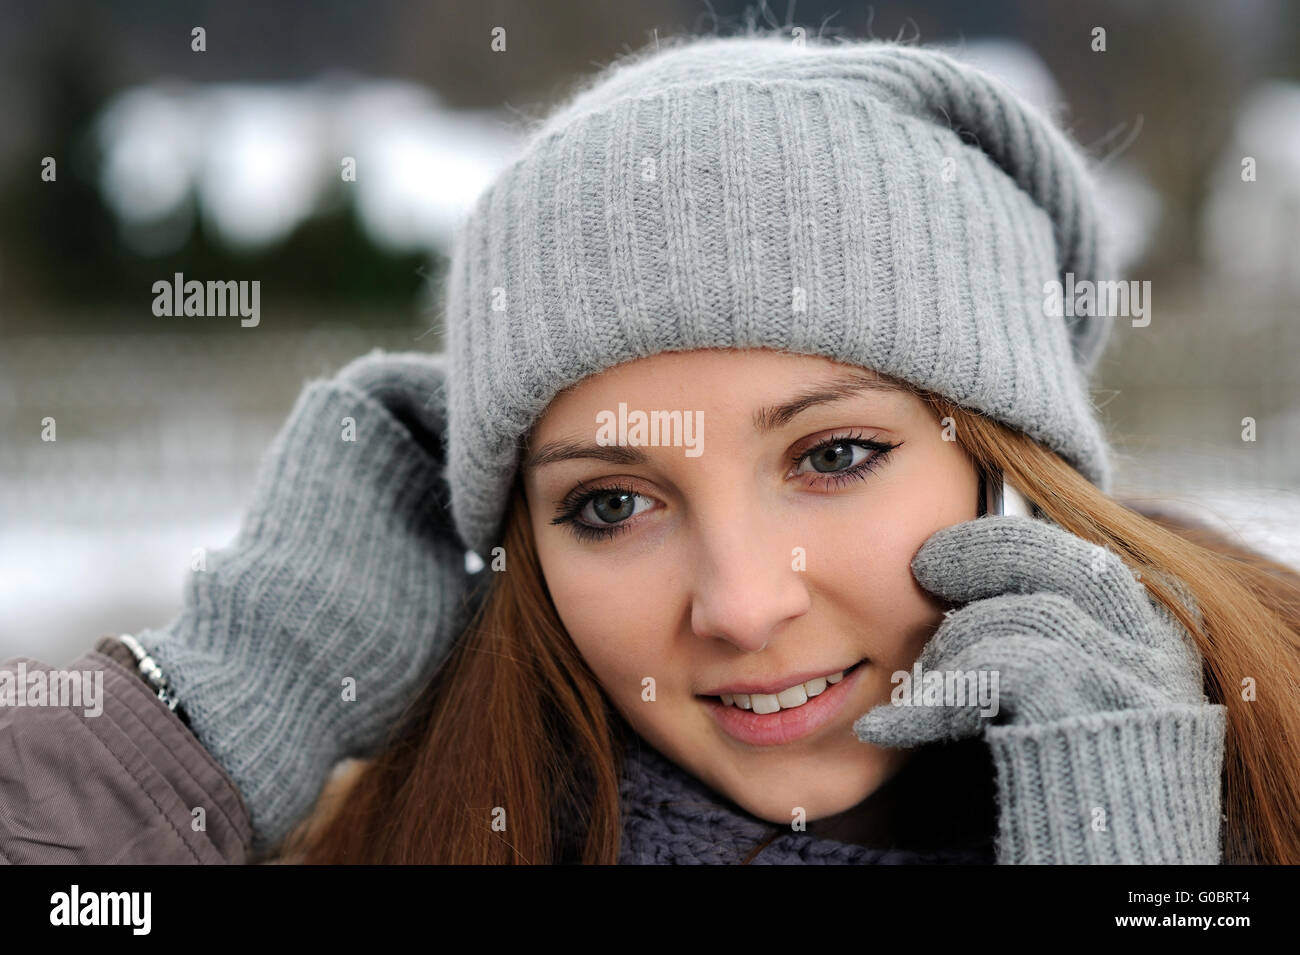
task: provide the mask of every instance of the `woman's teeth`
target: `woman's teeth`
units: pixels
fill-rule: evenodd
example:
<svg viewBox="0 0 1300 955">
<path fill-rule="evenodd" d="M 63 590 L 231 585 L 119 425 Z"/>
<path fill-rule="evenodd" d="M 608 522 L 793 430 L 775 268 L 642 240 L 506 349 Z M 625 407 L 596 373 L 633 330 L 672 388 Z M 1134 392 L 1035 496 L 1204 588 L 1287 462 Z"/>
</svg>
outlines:
<svg viewBox="0 0 1300 955">
<path fill-rule="evenodd" d="M 780 710 L 798 707 L 825 691 L 828 685 L 836 684 L 844 678 L 845 670 L 823 677 L 819 677 L 801 684 L 797 684 L 776 694 L 724 694 L 720 697 L 724 705 L 733 705 L 745 710 L 750 710 L 761 715 L 774 713 Z"/>
</svg>

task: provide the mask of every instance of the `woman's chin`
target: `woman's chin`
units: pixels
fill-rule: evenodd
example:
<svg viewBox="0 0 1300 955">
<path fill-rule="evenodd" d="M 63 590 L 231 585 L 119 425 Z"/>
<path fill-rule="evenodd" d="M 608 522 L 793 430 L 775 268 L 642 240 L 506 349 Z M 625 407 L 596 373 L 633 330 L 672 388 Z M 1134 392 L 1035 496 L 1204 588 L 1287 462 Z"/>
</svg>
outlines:
<svg viewBox="0 0 1300 955">
<path fill-rule="evenodd" d="M 756 818 L 775 825 L 785 826 L 797 822 L 809 822 L 838 815 L 852 809 L 875 792 L 894 772 L 893 760 L 876 760 L 851 766 L 838 766 L 835 780 L 827 779 L 815 787 L 791 785 L 791 776 L 807 778 L 810 773 L 825 772 L 817 768 L 788 773 L 774 773 L 770 776 L 747 776 L 744 782 L 728 786 L 722 791 L 731 801 Z"/>
</svg>

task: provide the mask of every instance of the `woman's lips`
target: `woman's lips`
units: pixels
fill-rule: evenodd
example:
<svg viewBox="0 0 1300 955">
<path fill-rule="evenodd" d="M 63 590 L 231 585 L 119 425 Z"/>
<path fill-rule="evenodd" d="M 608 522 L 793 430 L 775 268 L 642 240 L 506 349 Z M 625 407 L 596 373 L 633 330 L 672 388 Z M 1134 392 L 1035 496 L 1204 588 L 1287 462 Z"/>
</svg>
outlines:
<svg viewBox="0 0 1300 955">
<path fill-rule="evenodd" d="M 712 697 L 698 697 L 722 729 L 738 741 L 761 746 L 781 745 L 806 737 L 831 721 L 839 714 L 866 666 L 865 662 L 854 666 L 840 682 L 828 686 L 826 690 L 799 706 L 769 714 L 759 714 L 730 705 L 723 704 L 720 699 Z"/>
</svg>

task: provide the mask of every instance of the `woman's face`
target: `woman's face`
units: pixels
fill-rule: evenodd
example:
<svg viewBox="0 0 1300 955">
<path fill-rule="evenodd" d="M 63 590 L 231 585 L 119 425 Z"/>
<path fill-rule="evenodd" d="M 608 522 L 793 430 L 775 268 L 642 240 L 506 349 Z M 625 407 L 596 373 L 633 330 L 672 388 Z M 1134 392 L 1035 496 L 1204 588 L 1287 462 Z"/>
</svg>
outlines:
<svg viewBox="0 0 1300 955">
<path fill-rule="evenodd" d="M 917 584 L 908 565 L 924 541 L 938 529 L 977 517 L 978 479 L 974 464 L 917 397 L 905 391 L 861 388 L 872 372 L 819 357 L 758 349 L 666 352 L 611 368 L 557 396 L 536 424 L 525 455 L 524 478 L 535 540 L 549 593 L 570 636 L 622 716 L 655 748 L 754 816 L 788 825 L 797 806 L 812 820 L 843 812 L 873 793 L 907 756 L 858 741 L 851 727 L 857 716 L 890 699 L 893 672 L 910 669 L 947 608 Z M 637 412 L 674 412 L 682 427 L 635 430 Z M 857 667 L 833 684 L 823 678 Z"/>
</svg>

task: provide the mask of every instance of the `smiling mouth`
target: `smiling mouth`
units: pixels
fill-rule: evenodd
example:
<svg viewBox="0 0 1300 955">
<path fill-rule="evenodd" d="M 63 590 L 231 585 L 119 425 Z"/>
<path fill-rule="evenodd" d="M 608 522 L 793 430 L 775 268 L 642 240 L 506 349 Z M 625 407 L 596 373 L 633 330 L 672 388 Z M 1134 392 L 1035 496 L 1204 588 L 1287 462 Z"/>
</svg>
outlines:
<svg viewBox="0 0 1300 955">
<path fill-rule="evenodd" d="M 775 694 L 723 694 L 719 696 L 701 696 L 702 699 L 720 701 L 725 706 L 730 706 L 762 715 L 774 714 L 781 711 L 799 708 L 818 696 L 853 672 L 864 663 L 865 659 L 842 671 L 796 684 Z"/>
</svg>

